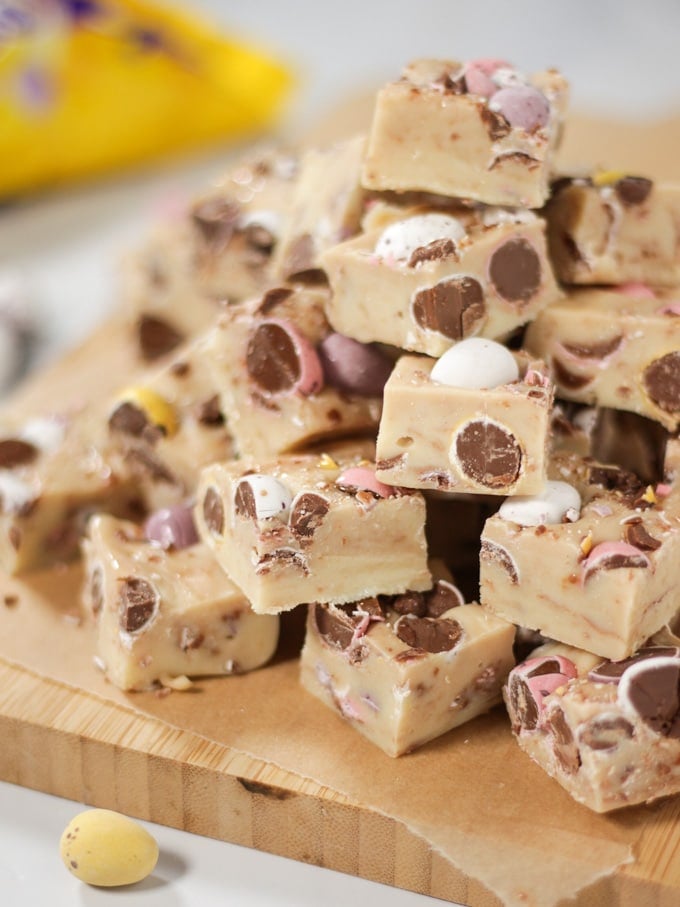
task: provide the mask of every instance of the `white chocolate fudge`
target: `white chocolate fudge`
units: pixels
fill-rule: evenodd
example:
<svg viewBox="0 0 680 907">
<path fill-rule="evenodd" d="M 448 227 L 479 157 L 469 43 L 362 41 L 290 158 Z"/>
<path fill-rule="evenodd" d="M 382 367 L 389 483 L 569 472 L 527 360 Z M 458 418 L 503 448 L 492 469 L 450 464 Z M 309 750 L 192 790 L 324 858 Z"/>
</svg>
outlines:
<svg viewBox="0 0 680 907">
<path fill-rule="evenodd" d="M 194 493 L 199 468 L 209 463 L 230 458 L 234 453 L 234 446 L 229 427 L 221 411 L 217 392 L 207 365 L 207 342 L 210 336 L 209 332 L 181 346 L 164 364 L 135 378 L 135 384 L 120 391 L 109 403 L 102 420 L 107 420 L 103 427 L 108 433 L 107 448 L 118 471 L 131 477 L 138 485 L 141 496 L 149 510 L 179 502 Z"/>
<path fill-rule="evenodd" d="M 515 213 L 493 209 L 458 207 L 439 209 L 406 207 L 404 215 L 332 248 L 321 256 L 333 292 L 326 312 L 335 329 L 364 342 L 378 341 L 416 352 L 439 356 L 459 339 L 477 335 L 494 339 L 503 338 L 561 297 L 547 254 L 544 223 L 531 212 Z"/>
<path fill-rule="evenodd" d="M 358 233 L 366 192 L 360 184 L 360 173 L 366 137 L 359 136 L 327 148 L 310 148 L 301 157 L 295 188 L 271 265 L 273 273 L 282 281 L 304 276 L 321 269 L 320 254 L 326 249 Z"/>
<path fill-rule="evenodd" d="M 206 358 L 238 448 L 245 455 L 260 457 L 291 451 L 317 441 L 364 433 L 375 434 L 380 416 L 382 390 L 393 363 L 380 351 L 334 332 L 326 320 L 325 309 L 328 293 L 326 287 L 274 287 L 261 298 L 230 307 L 217 324 L 206 347 Z"/>
<path fill-rule="evenodd" d="M 641 296 L 638 289 L 632 294 L 611 289 L 592 288 L 575 290 L 539 314 L 528 328 L 524 340 L 525 348 L 549 364 L 557 387 L 556 395 L 565 399 L 634 412 L 659 422 L 671 432 L 680 425 L 680 306 L 678 294 L 667 290 Z"/>
<path fill-rule="evenodd" d="M 419 493 L 389 487 L 377 481 L 373 468 L 364 459 L 352 458 L 338 462 L 327 456 L 299 455 L 262 463 L 243 461 L 209 466 L 202 471 L 197 494 L 196 521 L 200 537 L 214 550 L 216 558 L 231 579 L 243 590 L 257 613 L 276 613 L 310 601 L 343 603 L 378 594 L 398 594 L 410 589 L 420 591 L 431 587 L 424 530 L 426 504 Z"/>
<path fill-rule="evenodd" d="M 367 189 L 420 190 L 493 204 L 538 208 L 548 197 L 553 154 L 559 141 L 568 92 L 565 80 L 554 70 L 538 73 L 527 79 L 503 61 L 468 61 L 419 60 L 406 67 L 401 80 L 387 84 L 378 92 L 367 148 L 362 180 Z M 480 71 L 489 63 L 499 64 L 486 73 Z"/>
<path fill-rule="evenodd" d="M 22 424 L 4 427 L 0 435 L 0 566 L 6 572 L 12 574 L 68 561 L 78 556 L 80 540 L 88 518 L 94 511 L 103 510 L 133 519 L 144 512 L 136 483 L 116 468 L 106 449 L 106 434 L 93 413 L 86 409 L 74 413 L 30 419 Z"/>
<path fill-rule="evenodd" d="M 386 385 L 376 453 L 377 474 L 381 481 L 416 488 L 493 495 L 529 494 L 541 490 L 545 481 L 553 387 L 542 365 L 519 356 L 515 374 L 498 385 L 481 389 L 448 385 L 436 379 L 436 368 L 444 362 L 411 355 L 400 358 Z M 444 354 L 448 358 L 462 351 L 470 341 L 463 341 Z M 484 378 L 483 354 L 476 351 L 477 363 Z M 501 348 L 513 364 L 514 356 Z M 464 368 L 468 378 L 472 369 L 469 365 Z M 499 345 L 488 343 L 495 351 Z"/>
<path fill-rule="evenodd" d="M 671 286 L 680 283 L 680 185 L 656 183 L 646 178 L 611 171 L 584 178 L 562 178 L 555 183 L 552 197 L 546 208 L 549 246 L 556 273 L 563 282 L 575 284 L 622 284 L 640 282 L 658 286 Z"/>
<path fill-rule="evenodd" d="M 250 158 L 244 159 L 187 209 L 169 215 L 166 223 L 159 224 L 142 249 L 128 257 L 124 271 L 123 288 L 124 302 L 143 358 L 150 362 L 209 326 L 226 303 L 246 299 L 261 292 L 273 283 L 271 262 L 293 194 L 297 172 L 297 158 L 288 151 L 265 150 Z"/>
<path fill-rule="evenodd" d="M 480 599 L 484 607 L 509 621 L 540 632 L 547 637 L 613 659 L 628 657 L 680 609 L 680 588 L 677 581 L 677 566 L 680 555 L 680 520 L 676 511 L 650 486 L 645 487 L 634 475 L 614 466 L 602 466 L 593 461 L 566 454 L 555 454 L 549 469 L 550 480 L 543 497 L 509 498 L 486 523 L 481 539 L 480 574 Z"/>
<path fill-rule="evenodd" d="M 389 755 L 395 757 L 413 750 L 493 707 L 500 699 L 503 682 L 514 663 L 512 649 L 515 627 L 484 612 L 477 604 L 463 604 L 461 594 L 447 581 L 438 581 L 430 592 L 371 598 L 344 605 L 313 604 L 309 606 L 306 638 L 301 657 L 301 682 L 307 690 L 337 712 L 359 732 Z"/>
<path fill-rule="evenodd" d="M 159 543 L 147 540 L 142 527 L 105 515 L 96 515 L 91 521 L 83 544 L 86 568 L 85 603 L 97 622 L 97 661 L 113 684 L 124 690 L 143 690 L 162 684 L 181 689 L 186 678 L 241 673 L 263 666 L 273 655 L 278 642 L 279 618 L 273 615 L 255 615 L 241 591 L 232 584 L 216 564 L 212 552 L 200 543 L 181 548 L 163 548 Z"/>
<path fill-rule="evenodd" d="M 516 739 L 523 750 L 578 801 L 596 812 L 604 812 L 680 792 L 680 647 L 649 645 L 623 661 L 605 661 L 574 648 L 552 643 L 538 648 L 528 660 L 511 670 L 504 694 Z"/>
</svg>

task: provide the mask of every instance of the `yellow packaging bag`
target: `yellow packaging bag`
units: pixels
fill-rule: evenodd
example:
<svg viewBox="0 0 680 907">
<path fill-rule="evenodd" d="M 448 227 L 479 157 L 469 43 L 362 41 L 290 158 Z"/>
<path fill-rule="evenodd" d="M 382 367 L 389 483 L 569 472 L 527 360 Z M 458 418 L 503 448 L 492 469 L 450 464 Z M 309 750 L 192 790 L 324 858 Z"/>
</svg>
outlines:
<svg viewBox="0 0 680 907">
<path fill-rule="evenodd" d="M 166 153 L 254 134 L 272 123 L 280 113 L 293 80 L 289 68 L 266 54 L 220 35 L 197 18 L 172 7 L 139 0 L 0 0 L 0 200 L 78 177 L 90 176 L 144 161 Z"/>
</svg>

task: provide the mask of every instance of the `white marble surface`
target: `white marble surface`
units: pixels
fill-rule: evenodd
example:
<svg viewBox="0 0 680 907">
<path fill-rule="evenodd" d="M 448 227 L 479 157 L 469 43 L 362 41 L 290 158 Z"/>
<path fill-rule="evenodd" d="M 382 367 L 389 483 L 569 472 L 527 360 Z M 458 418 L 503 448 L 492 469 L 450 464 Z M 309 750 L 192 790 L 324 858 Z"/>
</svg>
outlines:
<svg viewBox="0 0 680 907">
<path fill-rule="evenodd" d="M 418 2 L 349 0 L 339 3 L 263 0 L 244 3 L 197 0 L 191 6 L 204 9 L 237 33 L 260 40 L 296 63 L 303 81 L 289 121 L 292 129 L 308 124 L 349 92 L 394 76 L 408 59 L 419 55 L 463 57 L 505 55 L 527 71 L 555 64 L 572 80 L 576 106 L 638 117 L 680 110 L 680 56 L 676 48 L 680 27 L 679 0 L 576 0 L 559 4 L 542 0 L 428 0 Z M 5 907 L 35 903 L 61 907 L 77 904 L 95 907 L 116 902 L 153 906 L 238 904 L 247 907 L 366 904 L 414 907 L 431 903 L 430 899 L 168 829 L 154 828 L 163 852 L 155 877 L 131 890 L 109 892 L 83 887 L 64 870 L 58 859 L 58 837 L 78 805 L 0 783 L 0 903 Z M 116 262 L 123 251 L 139 241 L 164 204 L 201 186 L 224 166 L 224 156 L 208 155 L 184 164 L 160 165 L 152 172 L 54 194 L 0 211 L 0 269 L 17 269 L 28 281 L 43 340 L 39 362 L 48 361 L 78 342 L 114 307 L 116 298 Z"/>
</svg>

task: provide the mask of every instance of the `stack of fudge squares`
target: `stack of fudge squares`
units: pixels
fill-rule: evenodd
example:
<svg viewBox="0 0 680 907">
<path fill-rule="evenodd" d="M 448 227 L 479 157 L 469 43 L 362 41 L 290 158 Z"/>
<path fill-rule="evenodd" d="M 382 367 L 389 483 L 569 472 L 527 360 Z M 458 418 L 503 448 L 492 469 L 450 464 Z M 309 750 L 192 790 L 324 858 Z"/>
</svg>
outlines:
<svg viewBox="0 0 680 907">
<path fill-rule="evenodd" d="M 97 629 L 97 662 L 111 682 L 126 690 L 187 687 L 196 676 L 240 673 L 266 665 L 276 651 L 281 613 L 306 607 L 306 637 L 300 658 L 302 686 L 390 757 L 408 753 L 504 701 L 518 745 L 588 808 L 603 811 L 680 791 L 680 315 L 680 188 L 614 170 L 564 176 L 554 165 L 567 108 L 567 82 L 554 70 L 527 77 L 504 60 L 416 61 L 378 92 L 370 132 L 325 149 L 267 149 L 245 160 L 185 210 L 177 211 L 125 265 L 124 302 L 141 369 L 108 403 L 9 427 L 0 445 L 3 565 L 16 573 L 84 552 L 84 601 Z"/>
</svg>

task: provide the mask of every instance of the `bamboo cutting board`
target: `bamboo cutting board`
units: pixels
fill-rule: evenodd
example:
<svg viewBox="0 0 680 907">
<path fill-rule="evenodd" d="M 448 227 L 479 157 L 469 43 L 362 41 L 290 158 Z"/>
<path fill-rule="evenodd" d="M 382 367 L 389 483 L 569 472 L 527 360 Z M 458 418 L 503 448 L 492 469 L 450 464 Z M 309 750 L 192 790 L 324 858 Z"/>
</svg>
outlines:
<svg viewBox="0 0 680 907">
<path fill-rule="evenodd" d="M 243 677 L 207 680 L 188 693 L 125 695 L 107 685 L 92 665 L 91 629 L 75 620 L 80 577 L 78 567 L 49 571 L 21 581 L 0 577 L 0 779 L 179 828 L 476 907 L 562 904 L 676 907 L 680 900 L 680 797 L 599 817 L 577 804 L 518 750 L 501 708 L 400 760 L 388 759 L 298 687 L 296 658 L 300 630 L 291 619 L 284 635 L 286 643 L 271 666 Z M 120 319 L 100 329 L 84 346 L 25 385 L 9 405 L 9 415 L 25 418 L 78 399 L 85 388 L 95 388 L 102 398 L 129 378 L 135 363 Z M 335 128 L 346 131 L 341 117 Z"/>
</svg>

